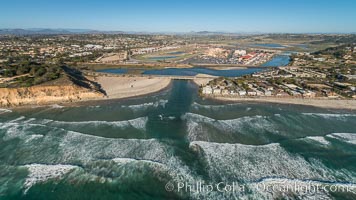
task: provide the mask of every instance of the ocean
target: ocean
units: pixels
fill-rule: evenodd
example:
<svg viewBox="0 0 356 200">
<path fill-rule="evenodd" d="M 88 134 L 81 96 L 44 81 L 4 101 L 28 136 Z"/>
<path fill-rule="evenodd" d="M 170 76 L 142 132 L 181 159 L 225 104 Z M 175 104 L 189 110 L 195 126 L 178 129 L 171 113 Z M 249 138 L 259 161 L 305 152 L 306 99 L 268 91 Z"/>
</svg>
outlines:
<svg viewBox="0 0 356 200">
<path fill-rule="evenodd" d="M 259 103 L 224 103 L 198 97 L 197 86 L 190 81 L 173 81 L 171 87 L 161 92 L 143 97 L 123 100 L 115 100 L 63 106 L 33 107 L 0 111 L 0 199 L 196 199 L 276 199 L 280 198 L 301 199 L 356 199 L 356 111 L 325 109 L 305 106 Z M 316 186 L 324 189 L 315 190 Z"/>
</svg>

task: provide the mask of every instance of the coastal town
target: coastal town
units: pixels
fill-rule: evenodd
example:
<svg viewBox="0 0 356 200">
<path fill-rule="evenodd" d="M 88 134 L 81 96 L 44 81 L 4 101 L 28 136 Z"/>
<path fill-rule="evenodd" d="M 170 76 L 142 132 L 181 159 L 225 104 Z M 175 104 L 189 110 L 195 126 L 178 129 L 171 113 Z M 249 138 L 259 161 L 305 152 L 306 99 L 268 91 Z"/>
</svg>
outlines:
<svg viewBox="0 0 356 200">
<path fill-rule="evenodd" d="M 251 75 L 234 79 L 224 78 L 215 79 L 202 88 L 201 93 L 206 96 L 219 96 L 240 98 L 247 97 L 266 97 L 289 98 L 316 98 L 339 99 L 356 99 L 356 71 L 355 66 L 356 60 L 355 43 L 347 45 L 343 45 L 329 48 L 320 51 L 308 53 L 298 53 L 292 54 L 292 58 L 289 66 L 283 66 L 256 73 Z"/>
<path fill-rule="evenodd" d="M 350 98 L 356 99 L 356 89 L 355 85 L 356 81 L 356 75 L 339 74 L 337 78 L 333 78 L 333 71 L 325 69 L 326 70 L 320 70 L 311 68 L 293 67 L 280 67 L 269 70 L 233 79 L 229 78 L 218 78 L 211 81 L 206 85 L 201 87 L 201 94 L 205 96 L 218 97 L 232 97 L 236 98 L 253 97 L 266 97 L 289 98 L 327 98 L 331 99 Z"/>
<path fill-rule="evenodd" d="M 132 1 L 104 0 L 59 0 L 55 1 L 35 0 L 5 0 L 0 3 L 0 200 L 229 200 L 356 200 L 356 0 L 253 0 L 193 0 L 138 0 Z"/>
<path fill-rule="evenodd" d="M 0 38 L 0 63 L 10 64 L 26 60 L 42 63 L 70 63 L 75 65 L 79 63 L 100 64 L 138 64 L 156 61 L 168 63 L 178 63 L 187 64 L 191 63 L 204 64 L 225 64 L 248 65 L 258 65 L 270 60 L 275 54 L 282 52 L 278 50 L 260 48 L 260 49 L 237 46 L 233 47 L 220 44 L 207 44 L 203 41 L 197 41 L 184 38 L 180 36 L 152 35 L 138 35 L 122 34 L 116 35 L 94 34 L 92 35 L 35 35 L 26 36 L 2 35 Z M 151 60 L 157 56 L 162 59 Z"/>
<path fill-rule="evenodd" d="M 29 35 L 27 36 L 5 35 L 0 36 L 0 62 L 10 62 L 20 58 L 33 60 L 31 61 L 52 63 L 65 62 L 87 62 L 110 63 L 121 63 L 127 60 L 130 53 L 135 54 L 140 54 L 165 49 L 180 43 L 172 43 L 164 37 L 145 35 L 125 35 L 119 34 L 115 35 L 99 34 L 91 34 L 89 35 Z M 149 46 L 152 48 L 147 48 Z"/>
<path fill-rule="evenodd" d="M 85 84 L 85 88 L 99 92 L 102 85 L 103 90 L 114 87 L 108 80 L 115 84 L 115 79 L 95 77 L 98 69 L 120 69 L 127 70 L 127 75 L 133 77 L 132 81 L 156 78 L 163 81 L 160 87 L 156 87 L 155 91 L 168 85 L 170 80 L 181 79 L 193 80 L 198 79 L 197 83 L 200 87 L 200 94 L 205 97 L 215 98 L 246 99 L 266 98 L 291 99 L 355 99 L 356 74 L 355 67 L 356 57 L 354 35 L 338 35 L 334 37 L 319 35 L 308 35 L 308 41 L 303 41 L 306 35 L 289 35 L 287 44 L 267 44 L 262 41 L 275 40 L 275 35 L 251 35 L 247 36 L 233 35 L 222 35 L 218 37 L 214 35 L 155 35 L 121 34 L 71 34 L 17 35 L 0 35 L 0 88 L 16 88 L 38 86 L 43 84 L 56 85 L 64 78 L 66 83 L 70 80 L 77 80 L 77 78 L 69 78 L 66 69 L 71 68 L 79 74 L 85 74 L 80 79 L 92 86 Z M 178 75 L 163 77 L 159 74 L 143 75 L 145 71 L 154 69 L 175 69 Z M 256 72 L 240 76 L 232 77 L 227 74 L 218 77 L 226 69 L 235 70 L 252 69 Z M 179 76 L 179 70 L 192 69 L 199 67 L 202 74 L 197 74 L 199 78 Z M 321 38 L 335 43 L 333 47 L 324 48 L 324 43 L 320 44 Z M 217 70 L 214 76 L 204 74 L 203 70 Z M 107 93 L 114 94 L 119 92 L 104 92 L 103 96 Z M 343 39 L 341 45 L 336 41 Z M 261 41 L 257 45 L 254 41 Z"/>
</svg>

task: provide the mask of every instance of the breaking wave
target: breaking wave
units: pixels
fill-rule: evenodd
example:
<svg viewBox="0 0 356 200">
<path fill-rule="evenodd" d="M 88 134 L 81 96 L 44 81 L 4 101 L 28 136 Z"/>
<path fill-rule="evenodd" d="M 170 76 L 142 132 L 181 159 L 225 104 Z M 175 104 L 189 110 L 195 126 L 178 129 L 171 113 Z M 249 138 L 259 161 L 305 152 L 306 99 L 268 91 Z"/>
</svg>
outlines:
<svg viewBox="0 0 356 200">
<path fill-rule="evenodd" d="M 24 166 L 28 169 L 29 173 L 24 183 L 24 193 L 26 194 L 29 189 L 34 185 L 38 183 L 45 182 L 48 180 L 53 179 L 59 179 L 63 177 L 66 174 L 79 167 L 71 165 L 53 165 L 33 164 L 29 164 L 31 165 L 26 165 Z"/>
<path fill-rule="evenodd" d="M 234 119 L 222 120 L 218 120 L 207 117 L 202 115 L 191 113 L 187 113 L 182 116 L 182 119 L 187 121 L 187 127 L 188 137 L 190 141 L 200 140 L 198 139 L 206 132 L 204 124 L 208 124 L 216 128 L 216 129 L 224 131 L 230 133 L 237 132 L 244 133 L 248 134 L 251 130 L 260 131 L 265 131 L 276 132 L 273 125 L 269 120 L 267 116 L 248 116 Z M 209 139 L 208 137 L 204 139 Z"/>
<path fill-rule="evenodd" d="M 336 172 L 336 171 L 331 170 L 318 160 L 306 160 L 302 157 L 296 154 L 291 154 L 278 144 L 258 145 L 260 146 L 237 144 L 224 144 L 205 142 L 191 142 L 190 147 L 193 151 L 198 152 L 202 159 L 208 163 L 208 172 L 212 180 L 217 180 L 221 179 L 226 181 L 235 180 L 253 182 L 269 177 L 273 177 L 293 179 L 306 179 L 322 181 L 329 181 L 342 182 L 346 180 L 354 182 L 356 180 L 352 173 L 341 170 Z"/>
<path fill-rule="evenodd" d="M 129 108 L 133 110 L 134 111 L 138 111 L 144 109 L 148 109 L 146 108 L 152 107 L 156 108 L 160 106 L 164 108 L 165 108 L 165 107 L 168 102 L 168 100 L 160 100 L 156 102 L 142 103 L 144 104 L 132 105 L 122 105 L 121 107 L 125 108 Z"/>
<path fill-rule="evenodd" d="M 69 121 L 58 121 L 50 119 L 41 119 L 31 118 L 27 119 L 26 117 L 22 116 L 20 117 L 15 119 L 8 122 L 6 123 L 10 124 L 17 123 L 24 125 L 25 124 L 33 125 L 37 125 L 41 126 L 41 125 L 65 127 L 71 126 L 78 127 L 83 127 L 94 126 L 94 127 L 101 126 L 110 126 L 116 128 L 121 128 L 132 127 L 136 129 L 143 130 L 145 130 L 147 121 L 148 121 L 148 117 L 142 117 L 134 119 L 123 121 L 75 121 L 77 122 Z"/>
<path fill-rule="evenodd" d="M 343 183 L 333 182 L 335 183 L 328 182 L 309 180 L 296 179 L 278 178 L 266 178 L 258 182 L 250 184 L 248 184 L 254 194 L 254 198 L 269 199 L 282 199 L 291 195 L 299 197 L 298 199 L 333 199 L 330 193 L 330 188 L 339 188 L 340 191 L 344 190 L 344 191 L 348 190 L 356 195 L 356 184 L 350 183 Z M 268 190 L 265 188 L 276 188 L 273 190 Z"/>
<path fill-rule="evenodd" d="M 54 104 L 50 106 L 51 108 L 56 109 L 60 109 L 66 107 L 58 104 Z"/>
<path fill-rule="evenodd" d="M 22 117 L 19 117 L 13 120 L 9 121 L 9 123 L 12 123 L 20 121 L 26 118 L 25 116 L 20 116 Z"/>
<path fill-rule="evenodd" d="M 356 145 L 356 133 L 333 133 L 326 136 L 327 137 L 339 140 L 347 143 Z"/>
<path fill-rule="evenodd" d="M 9 113 L 13 112 L 11 111 L 13 110 L 5 109 L 0 108 L 0 114 Z"/>
<path fill-rule="evenodd" d="M 78 126 L 98 126 L 102 125 L 111 126 L 119 128 L 129 127 L 130 126 L 136 128 L 136 129 L 145 130 L 145 127 L 148 120 L 148 117 L 142 117 L 134 119 L 123 121 L 81 121 L 75 122 L 55 121 L 50 121 L 46 123 L 52 125 Z"/>
<path fill-rule="evenodd" d="M 226 108 L 230 106 L 242 105 L 241 104 L 241 103 L 228 104 L 218 105 L 206 105 L 200 104 L 196 102 L 193 102 L 192 107 L 198 110 L 201 109 L 206 109 L 217 110 L 222 108 Z"/>
<path fill-rule="evenodd" d="M 330 145 L 330 142 L 329 141 L 324 138 L 326 137 L 320 136 L 310 136 L 305 138 L 308 139 L 314 142 L 316 142 L 322 145 Z"/>
<path fill-rule="evenodd" d="M 348 118 L 352 117 L 356 117 L 356 114 L 340 114 L 324 113 L 303 113 L 301 114 L 309 116 L 320 117 L 326 119 L 331 119 L 346 120 Z"/>
</svg>

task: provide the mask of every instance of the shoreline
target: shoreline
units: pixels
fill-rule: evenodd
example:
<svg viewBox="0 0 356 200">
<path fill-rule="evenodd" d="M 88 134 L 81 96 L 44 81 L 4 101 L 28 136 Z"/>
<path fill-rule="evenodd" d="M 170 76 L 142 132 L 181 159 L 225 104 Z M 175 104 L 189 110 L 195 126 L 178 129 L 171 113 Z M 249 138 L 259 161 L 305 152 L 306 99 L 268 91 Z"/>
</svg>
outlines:
<svg viewBox="0 0 356 200">
<path fill-rule="evenodd" d="M 61 106 L 64 105 L 68 106 L 87 102 L 91 102 L 126 99 L 143 96 L 156 93 L 162 91 L 170 86 L 172 81 L 168 78 L 161 78 L 139 77 L 126 77 L 104 76 L 95 77 L 95 82 L 101 85 L 102 90 L 107 94 L 99 93 L 96 91 L 92 91 L 86 90 L 87 96 L 83 96 L 81 93 L 80 87 L 78 87 L 78 94 L 70 98 L 68 98 L 69 93 L 63 92 L 67 90 L 65 89 L 61 90 L 62 86 L 52 86 L 57 93 L 58 89 L 61 93 L 56 95 L 56 99 L 46 99 L 46 96 L 43 96 L 42 101 L 34 103 L 34 101 L 28 101 L 29 96 L 24 98 L 13 96 L 11 97 L 16 100 L 16 104 L 10 104 L 7 106 L 1 106 L 0 109 L 17 109 L 33 107 Z M 40 91 L 30 95 L 35 96 L 41 94 L 43 87 L 39 86 L 35 86 L 26 90 L 32 90 L 32 88 L 39 88 Z M 82 98 L 78 98 L 78 95 L 82 95 Z M 2 99 L 5 101 L 10 101 L 7 99 Z M 23 90 L 21 87 L 19 90 Z"/>
<path fill-rule="evenodd" d="M 35 101 L 28 101 L 29 97 L 24 97 L 21 102 L 21 96 L 17 97 L 13 94 L 12 98 L 20 103 L 7 106 L 1 106 L 0 109 L 7 109 L 31 107 L 43 107 L 55 105 L 73 105 L 79 103 L 102 101 L 126 99 L 153 94 L 167 89 L 172 83 L 171 78 L 159 77 L 133 76 L 98 75 L 100 76 L 92 76 L 91 79 L 100 85 L 105 94 L 100 94 L 96 91 L 90 91 L 87 89 L 83 90 L 81 87 L 59 86 L 51 86 L 53 87 L 57 87 L 54 91 L 54 97 L 50 96 L 41 96 L 41 101 L 33 103 Z M 356 110 L 356 100 L 350 99 L 334 99 L 316 98 L 312 99 L 300 98 L 287 98 L 265 97 L 256 98 L 250 97 L 243 98 L 229 97 L 225 97 L 221 96 L 217 97 L 211 96 L 202 96 L 214 100 L 226 102 L 243 102 L 266 103 L 288 104 L 295 105 L 314 106 L 312 107 L 339 109 Z M 193 83 L 199 86 L 205 84 L 214 78 L 207 76 L 192 80 Z M 40 89 L 34 94 L 38 95 L 49 86 L 37 86 L 30 88 L 31 92 L 35 87 Z M 63 90 L 67 90 L 67 88 L 73 90 L 74 94 L 63 92 Z M 79 95 L 82 98 L 78 98 Z"/>
<path fill-rule="evenodd" d="M 172 85 L 172 82 L 170 82 L 167 86 L 157 91 L 148 93 L 146 94 L 139 95 L 126 97 L 118 98 L 107 98 L 91 99 L 83 101 L 73 102 L 69 102 L 61 104 L 60 106 L 69 107 L 88 106 L 97 106 L 113 103 L 111 102 L 123 101 L 140 98 L 151 96 L 152 96 L 166 92 Z M 53 104 L 51 105 L 45 105 L 48 106 L 52 106 Z"/>
<path fill-rule="evenodd" d="M 226 102 L 245 102 L 262 103 L 266 103 L 287 104 L 296 105 L 311 106 L 320 108 L 341 109 L 352 110 L 356 110 L 356 100 L 336 99 L 314 99 L 292 98 L 276 98 L 272 97 L 252 98 L 241 98 L 221 97 L 206 97 L 215 100 Z"/>
<path fill-rule="evenodd" d="M 171 85 L 171 79 L 167 78 L 161 78 L 139 77 L 110 77 L 112 76 L 105 77 L 101 76 L 96 78 L 97 83 L 99 83 L 104 91 L 106 92 L 106 96 L 104 98 L 100 98 L 93 100 L 109 100 L 122 99 L 142 96 L 159 92 L 167 88 Z"/>
</svg>

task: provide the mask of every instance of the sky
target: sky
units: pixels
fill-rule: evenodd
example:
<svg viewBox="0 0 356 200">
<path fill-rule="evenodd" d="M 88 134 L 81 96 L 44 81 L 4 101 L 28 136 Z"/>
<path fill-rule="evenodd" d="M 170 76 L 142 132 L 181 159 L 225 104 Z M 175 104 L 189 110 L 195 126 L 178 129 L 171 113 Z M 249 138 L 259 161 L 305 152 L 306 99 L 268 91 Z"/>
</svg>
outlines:
<svg viewBox="0 0 356 200">
<path fill-rule="evenodd" d="M 80 29 L 90 29 L 108 31 L 181 32 L 202 31 L 245 32 L 284 33 L 356 33 L 356 0 L 350 0 L 233 0 L 117 0 L 0 0 L 0 28 L 57 28 Z"/>
</svg>

